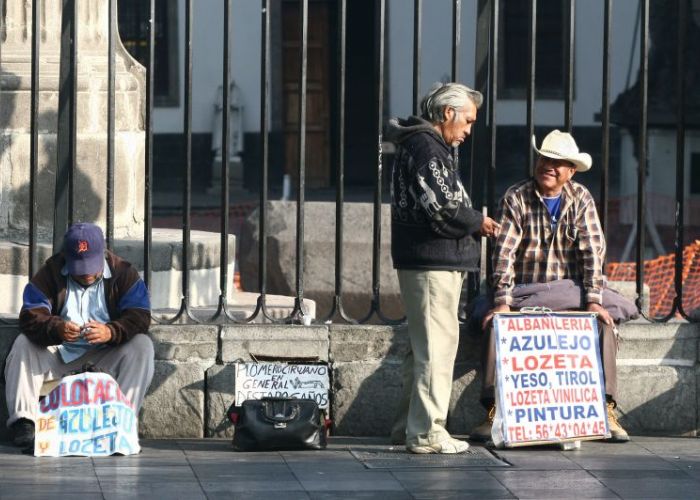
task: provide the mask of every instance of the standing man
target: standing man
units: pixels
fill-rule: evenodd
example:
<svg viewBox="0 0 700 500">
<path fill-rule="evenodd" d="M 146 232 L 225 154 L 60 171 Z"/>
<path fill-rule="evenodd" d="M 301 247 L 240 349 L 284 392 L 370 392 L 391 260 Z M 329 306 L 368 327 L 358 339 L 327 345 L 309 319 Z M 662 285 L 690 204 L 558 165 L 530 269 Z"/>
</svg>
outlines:
<svg viewBox="0 0 700 500">
<path fill-rule="evenodd" d="M 451 437 L 445 428 L 450 399 L 454 365 L 459 339 L 458 308 L 463 278 L 466 271 L 478 269 L 479 245 L 474 235 L 495 236 L 498 230 L 498 224 L 471 207 L 471 201 L 462 184 L 451 152 L 469 136 L 483 98 L 480 93 L 458 83 L 436 84 L 423 99 L 421 105 L 422 116 L 390 120 L 387 129 L 387 137 L 398 146 L 392 176 L 392 259 L 398 275 L 402 299 L 406 310 L 411 350 L 404 363 L 404 399 L 392 432 L 392 441 L 405 443 L 406 448 L 412 453 L 463 453 L 469 448 L 467 443 Z"/>
<path fill-rule="evenodd" d="M 556 310 L 584 310 L 597 313 L 607 404 L 607 415 L 612 441 L 621 442 L 628 441 L 629 437 L 617 420 L 615 413 L 617 339 L 613 321 L 625 320 L 636 314 L 636 309 L 630 301 L 607 288 L 603 272 L 606 244 L 593 197 L 584 186 L 571 180 L 575 173 L 589 170 L 592 165 L 591 155 L 579 151 L 573 136 L 555 129 L 545 137 L 539 150 L 533 135 L 532 146 L 538 157 L 533 178 L 519 182 L 508 189 L 500 203 L 500 220 L 502 227 L 493 252 L 493 274 L 491 280 L 494 294 L 492 308 L 483 320 L 482 327 L 488 332 L 482 362 L 484 372 L 481 401 L 488 412 L 487 420 L 471 432 L 470 439 L 491 440 L 491 429 L 495 413 L 495 368 L 496 360 L 492 320 L 494 314 L 534 305 Z"/>
<path fill-rule="evenodd" d="M 25 287 L 20 318 L 21 334 L 17 337 L 6 361 L 5 372 L 7 405 L 9 413 L 7 424 L 13 431 L 15 445 L 25 448 L 33 446 L 35 425 L 40 389 L 45 381 L 59 379 L 89 363 L 113 376 L 138 413 L 154 372 L 154 352 L 152 342 L 146 334 L 150 323 L 150 301 L 147 289 L 134 267 L 106 249 L 102 230 L 94 224 L 78 223 L 70 227 L 64 237 L 63 251 L 49 258 Z"/>
</svg>

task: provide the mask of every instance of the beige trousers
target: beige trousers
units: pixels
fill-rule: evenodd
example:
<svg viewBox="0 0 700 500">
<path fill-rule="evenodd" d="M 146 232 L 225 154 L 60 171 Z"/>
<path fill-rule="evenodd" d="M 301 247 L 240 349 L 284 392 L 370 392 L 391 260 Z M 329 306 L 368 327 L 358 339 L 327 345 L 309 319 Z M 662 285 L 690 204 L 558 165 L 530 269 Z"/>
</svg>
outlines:
<svg viewBox="0 0 700 500">
<path fill-rule="evenodd" d="M 399 270 L 398 275 L 402 299 L 406 310 L 411 351 L 404 362 L 404 394 L 392 434 L 392 440 L 399 443 L 404 435 L 406 446 L 433 444 L 450 436 L 445 428 L 452 387 L 454 364 L 458 347 L 459 335 L 458 308 L 464 273 L 457 271 L 433 271 Z"/>
<path fill-rule="evenodd" d="M 152 342 L 146 334 L 138 334 L 125 344 L 94 350 L 67 364 L 62 361 L 56 346 L 46 347 L 34 344 L 25 335 L 19 334 L 6 360 L 5 372 L 6 390 L 6 398 L 9 415 L 7 422 L 8 426 L 20 418 L 36 421 L 40 391 L 44 381 L 57 380 L 73 371 L 80 369 L 84 364 L 89 362 L 115 378 L 124 394 L 135 406 L 137 413 L 140 408 L 154 372 L 154 351 Z"/>
</svg>

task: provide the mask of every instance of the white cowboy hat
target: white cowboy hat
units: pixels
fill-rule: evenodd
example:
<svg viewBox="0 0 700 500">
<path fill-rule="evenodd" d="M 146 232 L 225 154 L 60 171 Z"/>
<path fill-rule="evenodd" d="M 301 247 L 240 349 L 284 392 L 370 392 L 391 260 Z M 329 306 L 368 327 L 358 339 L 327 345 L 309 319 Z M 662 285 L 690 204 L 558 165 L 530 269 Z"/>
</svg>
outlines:
<svg viewBox="0 0 700 500">
<path fill-rule="evenodd" d="M 592 165 L 592 157 L 587 153 L 580 152 L 578 147 L 573 137 L 568 133 L 557 130 L 552 130 L 544 139 L 539 150 L 536 145 L 536 139 L 534 135 L 532 137 L 532 147 L 538 154 L 546 157 L 565 160 L 574 163 L 577 172 L 583 172 L 589 170 Z"/>
</svg>

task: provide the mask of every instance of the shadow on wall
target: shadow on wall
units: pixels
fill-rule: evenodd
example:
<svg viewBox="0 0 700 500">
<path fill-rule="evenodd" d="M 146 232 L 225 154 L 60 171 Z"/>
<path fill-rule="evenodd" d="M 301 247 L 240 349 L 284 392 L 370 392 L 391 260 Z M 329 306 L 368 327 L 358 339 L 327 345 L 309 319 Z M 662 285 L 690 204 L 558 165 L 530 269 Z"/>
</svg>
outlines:
<svg viewBox="0 0 700 500">
<path fill-rule="evenodd" d="M 697 357 L 699 338 L 697 325 L 683 324 L 673 326 L 629 324 L 623 327 L 623 336 L 618 357 L 618 410 L 621 424 L 633 435 L 673 435 L 698 436 L 698 399 L 700 378 L 697 373 Z M 332 380 L 335 433 L 339 435 L 369 435 L 389 437 L 400 402 L 402 391 L 402 363 L 409 346 L 406 327 L 396 330 L 384 358 L 375 361 L 359 360 L 335 363 Z M 452 394 L 447 426 L 450 433 L 464 435 L 486 418 L 486 412 L 479 402 L 481 387 L 481 368 L 480 364 L 483 336 L 473 336 L 462 327 L 459 348 L 454 370 Z M 651 337 L 639 334 L 639 325 L 650 329 Z M 658 357 L 662 361 L 650 365 L 644 363 L 644 359 Z M 675 328 L 672 337 L 662 332 L 662 328 Z"/>
<path fill-rule="evenodd" d="M 0 233 L 6 232 L 28 236 L 28 226 L 30 205 L 29 184 L 31 136 L 30 125 L 30 110 L 16 109 L 17 94 L 26 90 L 21 88 L 20 77 L 1 68 L 3 87 L 0 91 L 0 101 L 2 108 L 0 115 L 0 127 L 2 142 L 0 153 L 0 164 L 6 174 L 2 190 L 7 196 L 1 206 L 0 219 L 3 223 Z M 38 176 L 35 183 L 37 207 L 37 220 L 40 238 L 50 240 L 53 228 L 57 162 L 57 112 L 55 108 L 47 111 L 40 111 L 37 122 L 38 134 L 38 150 L 37 154 Z M 90 177 L 86 172 L 93 168 L 91 157 L 101 159 L 100 151 L 89 151 L 87 144 L 81 144 L 80 133 L 77 138 L 76 165 L 73 172 L 74 180 L 74 220 L 79 221 L 96 221 L 101 212 L 103 199 L 93 188 Z M 58 91 L 40 91 L 39 104 L 58 100 Z"/>
<path fill-rule="evenodd" d="M 408 331 L 404 326 L 395 329 L 382 359 L 370 361 L 360 359 L 334 363 L 332 384 L 334 416 L 334 434 L 339 435 L 372 436 L 384 436 L 388 439 L 400 406 L 403 389 L 402 366 L 409 349 Z M 452 393 L 447 425 L 449 432 L 459 435 L 465 434 L 484 419 L 486 414 L 478 401 L 480 390 L 480 379 L 478 372 L 482 338 L 469 335 L 464 327 L 460 329 L 460 342 L 453 376 Z"/>
<path fill-rule="evenodd" d="M 698 436 L 698 405 L 699 397 L 697 362 L 700 326 L 684 323 L 672 325 L 648 325 L 647 328 L 669 329 L 674 328 L 673 340 L 658 340 L 654 338 L 635 341 L 633 325 L 623 327 L 618 358 L 618 411 L 621 423 L 630 434 L 649 435 L 675 435 Z M 624 363 L 628 348 L 630 358 L 654 358 L 659 357 L 660 361 L 651 366 L 637 363 L 635 359 L 628 365 Z M 637 343 L 636 348 L 625 347 L 629 344 Z M 661 348 L 658 355 L 654 351 L 657 346 Z"/>
</svg>

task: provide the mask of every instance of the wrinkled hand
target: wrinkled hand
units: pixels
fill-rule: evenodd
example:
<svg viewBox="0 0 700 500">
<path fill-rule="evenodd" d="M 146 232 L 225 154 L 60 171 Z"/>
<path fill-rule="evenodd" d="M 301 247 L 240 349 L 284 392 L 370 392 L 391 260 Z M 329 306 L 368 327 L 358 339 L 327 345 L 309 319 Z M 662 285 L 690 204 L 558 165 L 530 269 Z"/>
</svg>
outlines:
<svg viewBox="0 0 700 500">
<path fill-rule="evenodd" d="M 500 224 L 491 218 L 486 215 L 483 220 L 480 230 L 480 235 L 488 237 L 497 237 L 500 230 Z"/>
<path fill-rule="evenodd" d="M 80 335 L 80 326 L 75 323 L 70 321 L 66 321 L 63 325 L 62 329 L 58 332 L 61 338 L 64 342 L 74 342 L 79 339 Z"/>
<path fill-rule="evenodd" d="M 506 305 L 498 305 L 489 311 L 482 321 L 482 328 L 485 332 L 491 323 L 495 313 L 511 312 L 510 306 Z"/>
<path fill-rule="evenodd" d="M 95 345 L 98 344 L 103 344 L 109 342 L 112 338 L 112 332 L 107 325 L 93 320 L 83 325 L 84 337 L 88 343 Z"/>
<path fill-rule="evenodd" d="M 594 312 L 598 314 L 598 319 L 607 325 L 612 326 L 614 322 L 611 316 L 608 311 L 599 304 L 595 303 L 587 303 L 587 311 Z"/>
</svg>

